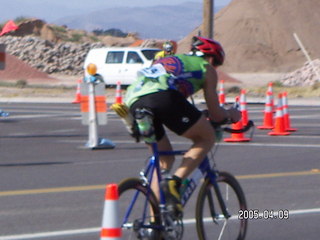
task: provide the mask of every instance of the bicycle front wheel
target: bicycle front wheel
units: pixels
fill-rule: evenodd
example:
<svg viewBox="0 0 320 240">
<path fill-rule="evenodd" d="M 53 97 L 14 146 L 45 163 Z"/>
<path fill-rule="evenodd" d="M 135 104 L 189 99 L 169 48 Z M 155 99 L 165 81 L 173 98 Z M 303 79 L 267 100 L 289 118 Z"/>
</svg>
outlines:
<svg viewBox="0 0 320 240">
<path fill-rule="evenodd" d="M 206 179 L 199 192 L 196 207 L 196 224 L 198 236 L 200 240 L 218 239 L 219 240 L 241 240 L 245 239 L 247 227 L 247 219 L 238 219 L 239 210 L 246 210 L 247 208 L 245 197 L 239 183 L 231 174 L 224 172 L 220 172 L 217 178 L 217 188 L 212 184 L 209 179 Z M 222 195 L 220 201 L 219 202 L 218 195 Z M 222 208 L 224 202 L 225 209 Z M 221 199 L 224 201 L 221 205 Z"/>
<path fill-rule="evenodd" d="M 131 178 L 123 180 L 118 186 L 119 194 L 119 207 L 120 213 L 119 213 L 122 229 L 122 240 L 131 239 L 149 239 L 160 240 L 161 234 L 161 222 L 160 211 L 158 206 L 158 202 L 152 190 L 148 187 L 143 185 L 141 180 L 136 178 Z"/>
</svg>

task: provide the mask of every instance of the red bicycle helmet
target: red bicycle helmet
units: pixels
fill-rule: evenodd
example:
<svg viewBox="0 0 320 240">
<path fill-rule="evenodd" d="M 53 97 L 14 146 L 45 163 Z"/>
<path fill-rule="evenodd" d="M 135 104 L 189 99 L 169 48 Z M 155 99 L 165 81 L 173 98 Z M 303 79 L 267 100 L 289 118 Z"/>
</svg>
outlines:
<svg viewBox="0 0 320 240">
<path fill-rule="evenodd" d="M 206 55 L 213 56 L 214 58 L 214 66 L 219 66 L 223 64 L 225 56 L 225 53 L 220 43 L 211 39 L 206 38 L 198 36 L 194 36 L 193 39 L 192 47 L 192 51 L 199 51 Z"/>
</svg>

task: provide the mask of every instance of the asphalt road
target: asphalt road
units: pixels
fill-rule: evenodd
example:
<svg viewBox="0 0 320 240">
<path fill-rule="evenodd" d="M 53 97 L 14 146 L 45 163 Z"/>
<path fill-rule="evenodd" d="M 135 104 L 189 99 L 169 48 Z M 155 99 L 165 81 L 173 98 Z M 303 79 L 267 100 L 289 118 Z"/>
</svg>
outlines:
<svg viewBox="0 0 320 240">
<path fill-rule="evenodd" d="M 113 112 L 108 112 L 108 124 L 99 128 L 99 136 L 110 140 L 117 146 L 113 150 L 89 150 L 85 145 L 88 139 L 88 127 L 81 124 L 79 105 L 58 103 L 0 103 L 0 108 L 11 113 L 9 118 L 0 118 L 0 240 L 18 239 L 75 240 L 99 239 L 106 184 L 119 181 L 124 178 L 137 175 L 148 155 L 144 144 L 135 143 L 128 135 L 122 123 Z M 319 159 L 320 145 L 320 106 L 290 106 L 291 125 L 299 130 L 288 136 L 276 137 L 268 136 L 268 131 L 256 129 L 252 140 L 247 143 L 221 143 L 216 156 L 219 169 L 228 171 L 237 176 L 244 190 L 250 209 L 267 210 L 289 210 L 290 215 L 288 220 L 272 219 L 251 220 L 246 239 L 251 240 L 257 239 L 262 240 L 279 239 L 302 240 L 300 239 L 319 240 L 320 204 L 320 163 Z M 184 239 L 189 240 L 197 239 L 194 224 L 194 198 L 185 209 L 185 219 L 189 220 L 186 225 Z M 264 105 L 248 105 L 249 117 L 254 120 L 257 126 L 262 124 Z M 176 148 L 182 149 L 188 147 L 188 141 L 170 134 Z"/>
</svg>

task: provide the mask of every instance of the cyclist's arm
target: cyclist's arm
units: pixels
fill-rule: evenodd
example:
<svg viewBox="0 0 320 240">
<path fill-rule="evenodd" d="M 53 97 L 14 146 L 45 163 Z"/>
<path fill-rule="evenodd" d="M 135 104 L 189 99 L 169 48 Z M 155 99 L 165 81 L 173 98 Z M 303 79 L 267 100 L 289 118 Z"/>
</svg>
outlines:
<svg viewBox="0 0 320 240">
<path fill-rule="evenodd" d="M 217 122 L 221 122 L 227 119 L 231 119 L 233 121 L 231 122 L 236 122 L 240 120 L 241 115 L 239 111 L 233 108 L 227 110 L 221 107 L 220 108 L 218 95 L 216 90 L 217 86 L 218 78 L 216 70 L 210 65 L 207 65 L 207 69 L 205 79 L 204 90 L 204 98 L 205 98 L 209 113 L 209 118 Z"/>
</svg>

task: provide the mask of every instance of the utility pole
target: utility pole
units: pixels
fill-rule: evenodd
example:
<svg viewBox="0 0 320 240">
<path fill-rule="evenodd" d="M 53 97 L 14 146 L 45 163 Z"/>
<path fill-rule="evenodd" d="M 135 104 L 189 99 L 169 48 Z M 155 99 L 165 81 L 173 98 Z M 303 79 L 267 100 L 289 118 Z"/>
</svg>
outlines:
<svg viewBox="0 0 320 240">
<path fill-rule="evenodd" d="M 210 38 L 212 39 L 214 35 L 214 0 L 203 0 L 203 26 L 202 33 L 203 37 Z"/>
<path fill-rule="evenodd" d="M 5 51 L 6 45 L 4 44 L 0 44 L 0 70 L 4 70 L 5 68 L 5 62 L 6 58 L 5 60 L 6 56 Z"/>
<path fill-rule="evenodd" d="M 302 51 L 311 67 L 315 74 L 317 79 L 316 79 L 319 83 L 320 81 L 320 75 L 310 56 L 306 50 L 300 39 L 296 33 L 293 33 L 293 35 L 295 39 Z"/>
</svg>

